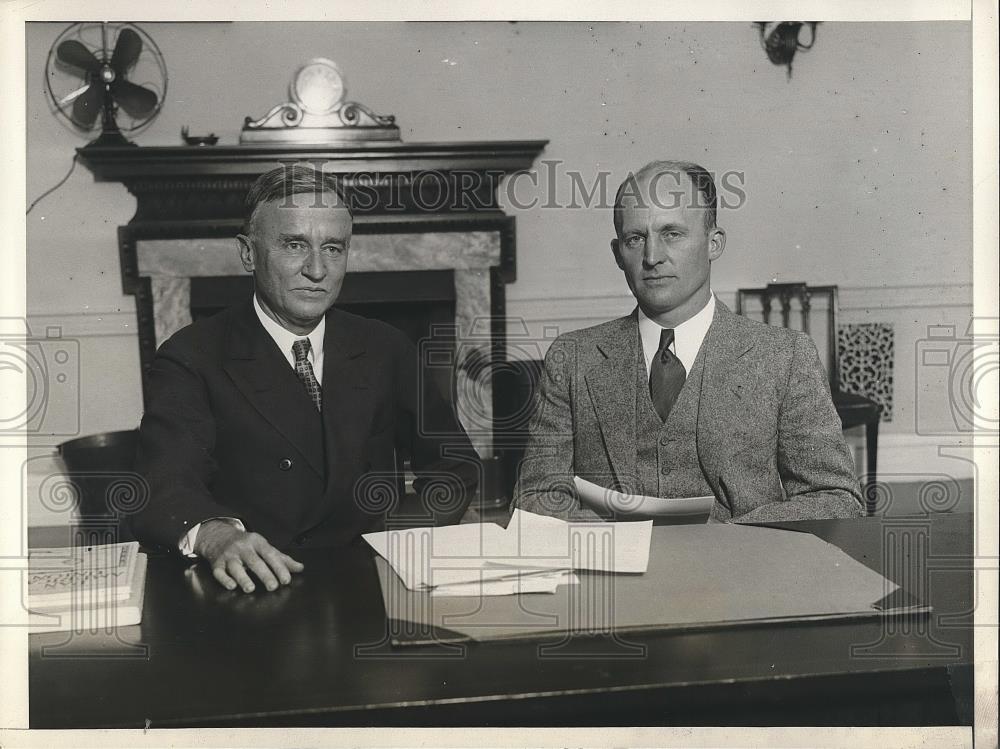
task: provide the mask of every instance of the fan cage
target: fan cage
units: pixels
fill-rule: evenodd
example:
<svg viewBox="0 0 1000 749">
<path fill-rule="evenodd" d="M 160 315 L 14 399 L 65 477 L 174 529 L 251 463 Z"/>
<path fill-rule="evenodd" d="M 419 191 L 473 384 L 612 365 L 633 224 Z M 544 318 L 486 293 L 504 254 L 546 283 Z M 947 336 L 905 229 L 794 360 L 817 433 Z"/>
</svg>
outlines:
<svg viewBox="0 0 1000 749">
<path fill-rule="evenodd" d="M 76 22 L 64 29 L 51 45 L 47 58 L 45 70 L 46 87 L 52 108 L 78 131 L 89 132 L 102 129 L 102 118 L 100 114 L 89 127 L 80 125 L 71 114 L 72 102 L 61 104 L 57 92 L 53 89 L 52 80 L 54 71 L 59 70 L 68 76 L 74 74 L 57 59 L 57 52 L 60 44 L 73 38 L 79 41 L 91 51 L 101 61 L 109 59 L 121 30 L 128 28 L 138 34 L 144 45 L 134 69 L 146 54 L 152 58 L 159 75 L 159 81 L 137 80 L 128 75 L 129 82 L 149 89 L 157 95 L 157 104 L 149 114 L 141 118 L 136 118 L 116 106 L 114 116 L 118 129 L 123 133 L 134 133 L 146 127 L 159 113 L 164 103 L 167 90 L 168 78 L 165 62 L 161 51 L 149 34 L 136 24 L 129 22 Z M 123 124 L 122 118 L 127 118 L 128 124 Z M 84 82 L 86 78 L 80 78 L 80 83 Z"/>
</svg>

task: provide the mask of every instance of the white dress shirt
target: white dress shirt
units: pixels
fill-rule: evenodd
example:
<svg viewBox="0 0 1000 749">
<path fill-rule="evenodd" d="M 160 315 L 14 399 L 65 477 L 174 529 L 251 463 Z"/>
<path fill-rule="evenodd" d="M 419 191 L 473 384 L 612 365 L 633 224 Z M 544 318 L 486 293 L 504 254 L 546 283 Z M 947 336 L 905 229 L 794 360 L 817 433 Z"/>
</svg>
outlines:
<svg viewBox="0 0 1000 749">
<path fill-rule="evenodd" d="M 294 369 L 294 358 L 293 345 L 297 340 L 306 337 L 311 341 L 308 356 L 317 380 L 322 386 L 324 352 L 325 316 L 321 318 L 315 328 L 306 336 L 302 336 L 287 330 L 267 315 L 261 306 L 255 293 L 253 300 L 253 307 L 264 329 L 275 342 L 290 366 Z M 179 549 L 186 557 L 195 557 L 194 548 L 201 523 L 197 523 L 183 536 L 179 544 Z M 241 530 L 246 530 L 244 525 L 238 518 L 218 517 L 209 519 L 227 521 Z"/>
<path fill-rule="evenodd" d="M 686 372 L 690 373 L 703 341 L 714 318 L 715 306 L 714 293 L 710 292 L 709 301 L 702 309 L 690 318 L 674 328 L 674 341 L 670 346 L 670 350 L 682 363 Z M 638 310 L 638 322 L 648 376 L 652 361 L 658 351 L 662 327 L 644 314 L 640 306 Z"/>
</svg>

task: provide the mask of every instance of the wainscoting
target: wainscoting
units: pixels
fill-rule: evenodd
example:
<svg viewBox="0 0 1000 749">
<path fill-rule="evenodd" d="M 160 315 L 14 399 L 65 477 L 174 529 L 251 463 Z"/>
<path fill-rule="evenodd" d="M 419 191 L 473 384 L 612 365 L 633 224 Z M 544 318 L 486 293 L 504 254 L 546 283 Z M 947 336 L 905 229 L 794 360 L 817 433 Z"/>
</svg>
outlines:
<svg viewBox="0 0 1000 749">
<path fill-rule="evenodd" d="M 972 285 L 933 286 L 840 287 L 841 326 L 868 324 L 893 328 L 892 419 L 881 424 L 878 480 L 888 484 L 945 485 L 976 477 L 968 432 L 961 428 L 949 399 L 951 391 L 939 373 L 929 378 L 921 356 L 926 349 L 949 350 L 963 345 L 972 314 Z M 35 338 L 53 332 L 79 343 L 79 397 L 77 402 L 59 404 L 59 408 L 76 408 L 80 435 L 138 426 L 142 409 L 137 330 L 133 299 L 123 296 L 121 308 L 68 313 L 41 311 L 28 315 L 29 330 Z M 508 291 L 507 355 L 512 359 L 540 358 L 556 335 L 630 313 L 635 301 L 626 293 L 581 297 L 517 298 L 515 283 Z M 23 474 L 26 518 L 31 525 L 51 525 L 69 521 L 63 509 L 50 501 L 42 502 L 39 491 L 45 478 L 63 469 L 54 454 L 56 445 L 74 435 L 41 433 L 31 438 L 30 458 Z M 848 433 L 860 473 L 863 469 L 863 435 L 860 429 Z M 732 308 L 735 289 L 718 289 L 718 297 Z M 45 416 L 62 423 L 69 416 L 54 412 Z M 964 507 L 970 492 L 963 490 L 961 503 Z"/>
</svg>

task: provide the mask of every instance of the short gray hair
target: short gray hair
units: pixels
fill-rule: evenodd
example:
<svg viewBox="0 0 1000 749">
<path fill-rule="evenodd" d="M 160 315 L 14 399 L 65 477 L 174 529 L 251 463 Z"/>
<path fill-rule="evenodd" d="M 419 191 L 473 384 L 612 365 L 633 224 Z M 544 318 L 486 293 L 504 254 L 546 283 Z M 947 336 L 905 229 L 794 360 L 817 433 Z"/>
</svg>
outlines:
<svg viewBox="0 0 1000 749">
<path fill-rule="evenodd" d="M 661 174 L 687 174 L 700 197 L 697 207 L 705 208 L 704 222 L 706 231 L 715 227 L 717 219 L 717 193 L 713 175 L 701 166 L 693 162 L 670 160 L 653 160 L 634 173 L 630 173 L 618 188 L 615 199 L 613 217 L 616 235 L 620 237 L 623 219 L 622 214 L 623 208 L 622 201 L 628 188 L 638 195 L 638 180 L 648 175 L 653 176 Z"/>
<path fill-rule="evenodd" d="M 344 206 L 353 218 L 353 213 L 338 180 L 334 176 L 302 164 L 284 164 L 261 175 L 253 184 L 247 194 L 245 201 L 246 213 L 245 232 L 249 232 L 256 213 L 263 204 L 278 200 L 287 201 L 294 194 L 315 194 L 318 200 L 324 194 L 333 196 L 331 205 Z"/>
</svg>

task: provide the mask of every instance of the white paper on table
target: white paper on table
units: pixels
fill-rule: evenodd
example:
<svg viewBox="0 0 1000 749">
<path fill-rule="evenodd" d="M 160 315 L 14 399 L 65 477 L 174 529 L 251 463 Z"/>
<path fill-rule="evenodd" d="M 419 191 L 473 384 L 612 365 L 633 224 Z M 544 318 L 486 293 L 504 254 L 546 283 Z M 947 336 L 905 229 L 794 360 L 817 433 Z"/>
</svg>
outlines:
<svg viewBox="0 0 1000 749">
<path fill-rule="evenodd" d="M 547 570 L 543 573 L 533 573 L 522 575 L 514 574 L 498 580 L 437 586 L 430 590 L 432 596 L 470 596 L 474 597 L 515 595 L 521 593 L 554 593 L 560 585 L 579 584 L 579 579 L 574 572 L 566 570 Z"/>
<path fill-rule="evenodd" d="M 712 495 L 681 498 L 664 498 L 627 494 L 603 487 L 576 476 L 574 480 L 577 494 L 583 505 L 603 514 L 610 511 L 620 515 L 627 515 L 631 514 L 648 517 L 680 517 L 703 516 L 703 520 L 707 521 L 716 498 Z"/>
<path fill-rule="evenodd" d="M 420 528 L 364 534 L 363 539 L 386 560 L 409 590 L 435 590 L 441 587 L 469 584 L 481 589 L 485 583 L 497 583 L 497 589 L 504 590 L 518 574 L 523 581 L 529 574 L 576 569 L 629 573 L 645 573 L 648 563 L 652 522 L 573 523 L 517 509 L 506 529 L 491 523 L 468 524 Z"/>
<path fill-rule="evenodd" d="M 376 552 L 386 560 L 409 590 L 430 590 L 445 586 L 468 584 L 477 586 L 494 581 L 502 581 L 539 572 L 551 575 L 554 569 L 568 569 L 566 564 L 535 565 L 528 562 L 516 565 L 517 570 L 494 564 L 494 560 L 508 560 L 517 555 L 517 538 L 495 523 L 481 523 L 434 527 L 426 527 L 364 534 L 363 537 Z"/>
<path fill-rule="evenodd" d="M 388 562 L 407 588 L 414 590 L 428 589 L 436 585 L 478 581 L 505 577 L 510 571 L 486 569 L 488 559 L 509 554 L 510 542 L 504 529 L 493 522 L 387 531 L 363 534 L 365 541 Z"/>
<path fill-rule="evenodd" d="M 632 522 L 570 522 L 515 509 L 506 531 L 512 552 L 507 558 L 492 558 L 488 564 L 533 568 L 541 567 L 628 573 L 644 573 L 648 564 L 652 524 L 651 520 Z"/>
</svg>

